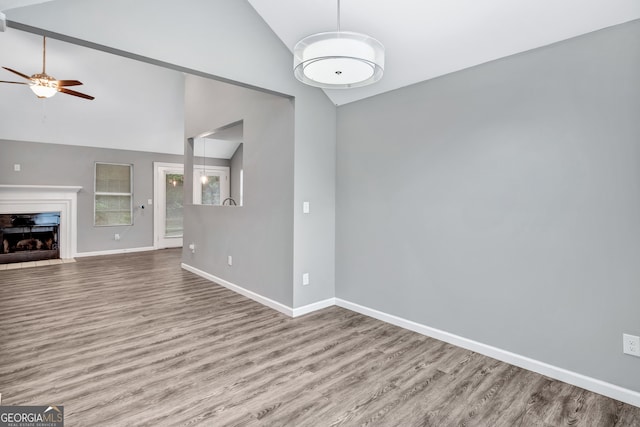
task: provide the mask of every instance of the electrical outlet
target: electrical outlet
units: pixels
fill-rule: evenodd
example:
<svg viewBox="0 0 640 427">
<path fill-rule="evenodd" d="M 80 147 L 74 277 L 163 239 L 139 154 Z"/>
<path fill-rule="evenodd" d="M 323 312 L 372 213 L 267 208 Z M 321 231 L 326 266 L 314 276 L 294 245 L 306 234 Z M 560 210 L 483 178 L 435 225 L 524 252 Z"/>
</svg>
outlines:
<svg viewBox="0 0 640 427">
<path fill-rule="evenodd" d="M 623 353 L 635 356 L 640 357 L 640 337 L 627 334 L 623 334 Z"/>
<path fill-rule="evenodd" d="M 115 241 L 119 241 L 120 239 L 120 234 L 116 233 L 115 235 L 114 233 L 114 239 Z"/>
<path fill-rule="evenodd" d="M 14 164 L 13 167 L 14 167 L 14 171 L 16 172 L 20 172 L 21 170 L 21 164 Z"/>
<path fill-rule="evenodd" d="M 231 266 L 232 266 L 233 261 L 232 256 L 229 255 L 228 258 L 228 265 Z"/>
<path fill-rule="evenodd" d="M 309 277 L 309 273 L 304 273 L 302 277 L 302 284 L 305 285 L 309 285 L 310 281 Z"/>
</svg>

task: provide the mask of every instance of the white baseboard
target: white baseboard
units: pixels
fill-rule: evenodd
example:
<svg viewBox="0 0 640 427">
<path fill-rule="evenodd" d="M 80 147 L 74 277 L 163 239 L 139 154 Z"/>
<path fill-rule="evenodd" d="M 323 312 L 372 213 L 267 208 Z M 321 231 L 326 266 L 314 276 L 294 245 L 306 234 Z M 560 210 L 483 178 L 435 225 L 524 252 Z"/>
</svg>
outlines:
<svg viewBox="0 0 640 427">
<path fill-rule="evenodd" d="M 138 252 L 151 251 L 156 249 L 152 246 L 147 247 L 129 248 L 102 251 L 84 252 L 75 254 L 75 257 L 87 257 L 107 255 L 121 254 Z"/>
<path fill-rule="evenodd" d="M 325 300 L 317 302 L 293 309 L 293 317 L 298 317 L 316 311 L 329 307 L 336 305 L 335 302 L 335 298 L 330 298 Z"/>
<path fill-rule="evenodd" d="M 336 297 L 335 301 L 336 305 L 409 330 L 452 344 L 519 367 L 553 378 L 632 405 L 640 408 L 640 393 L 612 384 L 520 355 L 421 324 L 357 304 L 341 299 Z"/>
<path fill-rule="evenodd" d="M 319 310 L 335 305 L 335 298 L 332 298 L 303 306 L 295 309 L 278 302 L 223 279 L 182 262 L 181 267 L 186 270 L 244 296 L 282 313 L 290 317 L 297 317 Z"/>
<path fill-rule="evenodd" d="M 201 270 L 184 263 L 181 263 L 182 268 L 208 280 L 213 282 L 262 304 L 273 309 L 289 316 L 293 318 L 293 310 L 292 308 L 278 302 L 237 285 L 223 279 Z"/>
</svg>

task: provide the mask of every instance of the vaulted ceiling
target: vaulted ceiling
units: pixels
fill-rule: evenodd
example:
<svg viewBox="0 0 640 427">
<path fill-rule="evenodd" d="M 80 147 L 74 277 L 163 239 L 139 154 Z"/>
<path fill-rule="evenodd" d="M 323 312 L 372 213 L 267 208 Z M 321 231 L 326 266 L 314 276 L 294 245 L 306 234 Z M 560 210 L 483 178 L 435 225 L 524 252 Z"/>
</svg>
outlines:
<svg viewBox="0 0 640 427">
<path fill-rule="evenodd" d="M 373 0 L 341 0 L 341 29 L 368 34 L 382 42 L 386 50 L 386 61 L 384 77 L 380 82 L 364 88 L 326 91 L 333 102 L 339 105 L 416 83 L 503 57 L 508 56 L 618 24 L 640 18 L 640 0 L 532 0 L 524 1 L 502 0 L 397 0 L 391 1 Z M 296 42 L 309 34 L 335 30 L 337 21 L 337 0 L 247 0 L 291 51 Z"/>
<path fill-rule="evenodd" d="M 386 47 L 386 61 L 384 77 L 381 81 L 368 87 L 345 90 L 326 90 L 327 95 L 337 106 L 392 90 L 497 59 L 561 41 L 604 28 L 640 18 L 640 0 L 534 0 L 524 1 L 502 0 L 397 0 L 393 1 L 371 0 L 341 0 L 341 30 L 365 33 L 380 40 Z M 337 22 L 337 0 L 247 0 L 291 51 L 298 40 L 313 33 L 335 30 Z M 0 11 L 45 2 L 41 0 L 0 0 Z M 185 7 L 191 7 L 198 2 L 184 2 Z"/>
</svg>

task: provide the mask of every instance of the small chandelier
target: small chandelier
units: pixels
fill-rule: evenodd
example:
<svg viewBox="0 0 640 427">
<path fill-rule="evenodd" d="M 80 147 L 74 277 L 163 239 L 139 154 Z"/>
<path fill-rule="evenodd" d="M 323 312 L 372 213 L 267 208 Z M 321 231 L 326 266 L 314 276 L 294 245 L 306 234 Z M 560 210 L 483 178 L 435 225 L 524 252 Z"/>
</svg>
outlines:
<svg viewBox="0 0 640 427">
<path fill-rule="evenodd" d="M 353 32 L 345 32 L 340 30 L 340 0 L 337 0 L 337 31 L 319 33 L 308 36 L 299 41 L 294 48 L 294 73 L 296 78 L 307 85 L 329 89 L 337 89 L 361 87 L 377 82 L 382 78 L 384 67 L 384 46 L 377 40 L 367 35 Z"/>
</svg>

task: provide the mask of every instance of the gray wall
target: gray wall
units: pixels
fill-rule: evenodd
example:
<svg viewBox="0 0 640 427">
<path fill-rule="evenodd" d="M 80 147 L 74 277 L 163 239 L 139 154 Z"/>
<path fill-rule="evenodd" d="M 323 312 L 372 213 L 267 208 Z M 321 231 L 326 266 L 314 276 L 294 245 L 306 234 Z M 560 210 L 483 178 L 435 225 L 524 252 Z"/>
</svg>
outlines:
<svg viewBox="0 0 640 427">
<path fill-rule="evenodd" d="M 240 196 L 241 194 L 241 172 L 243 168 L 243 157 L 244 145 L 240 144 L 233 155 L 230 160 L 230 197 L 235 201 L 237 205 L 240 205 L 241 200 Z"/>
<path fill-rule="evenodd" d="M 183 259 L 185 263 L 288 306 L 292 306 L 292 293 L 291 278 L 293 266 L 293 128 L 293 102 L 289 99 L 194 76 L 186 76 L 185 124 L 186 138 L 205 133 L 239 120 L 244 120 L 243 133 L 244 192 L 245 198 L 243 207 L 192 205 L 192 193 L 187 190 L 185 200 L 185 221 Z M 191 168 L 193 144 L 187 140 L 185 144 L 185 168 Z M 186 174 L 185 188 L 191 188 L 193 178 Z M 195 243 L 196 252 L 192 253 L 188 248 L 189 243 Z M 227 258 L 230 254 L 233 258 L 233 265 L 228 267 Z"/>
<path fill-rule="evenodd" d="M 147 199 L 153 199 L 153 161 L 161 162 L 182 163 L 182 156 L 166 154 L 42 143 L 0 140 L 0 184 L 23 185 L 59 185 L 82 186 L 82 190 L 78 193 L 78 236 L 77 249 L 78 253 L 153 246 L 153 206 L 147 206 Z M 146 209 L 134 208 L 133 226 L 95 227 L 93 223 L 94 197 L 94 162 L 103 162 L 133 164 L 133 205 L 144 204 Z M 14 172 L 12 166 L 17 163 L 21 165 L 21 172 Z M 114 241 L 114 233 L 120 234 L 120 241 Z"/>
<path fill-rule="evenodd" d="M 295 307 L 332 297 L 334 293 L 335 203 L 335 108 L 321 90 L 303 85 L 294 78 L 291 67 L 292 57 L 290 50 L 276 36 L 246 0 L 195 0 L 187 7 L 178 0 L 113 0 L 107 3 L 101 0 L 85 0 L 68 2 L 55 1 L 7 11 L 7 19 L 117 49 L 222 78 L 286 94 L 295 97 L 293 177 L 290 184 L 293 188 L 293 203 L 288 206 L 293 211 L 293 269 L 287 279 L 289 296 L 285 299 Z M 312 214 L 302 215 L 302 200 L 311 200 Z M 303 287 L 301 283 L 302 272 L 310 272 L 312 284 Z M 250 239 L 251 228 L 241 233 L 242 238 Z M 198 217 L 185 217 L 186 222 L 198 221 Z M 211 25 L 211 17 L 219 17 L 215 25 Z"/>
<path fill-rule="evenodd" d="M 640 359 L 622 354 L 621 333 L 640 334 L 640 118 L 640 21 L 635 21 L 344 106 L 338 109 L 336 288 L 338 297 L 640 392 Z"/>
<path fill-rule="evenodd" d="M 336 160 L 336 110 L 323 93 L 306 86 L 302 96 L 296 96 L 295 170 L 294 189 L 294 267 L 293 276 L 294 308 L 335 297 L 335 212 Z M 302 276 L 305 272 L 310 274 L 310 285 L 302 286 Z M 310 214 L 303 214 L 303 201 L 310 201 Z"/>
<path fill-rule="evenodd" d="M 192 164 L 195 167 L 202 167 L 203 163 L 208 166 L 215 166 L 230 167 L 231 163 L 229 159 L 217 158 L 208 157 L 204 159 L 200 156 L 196 154 L 196 155 Z"/>
</svg>

